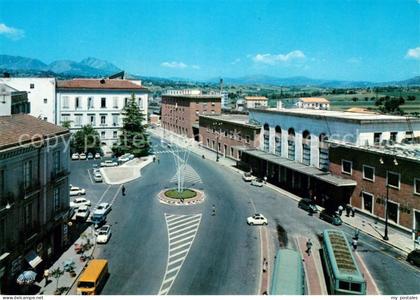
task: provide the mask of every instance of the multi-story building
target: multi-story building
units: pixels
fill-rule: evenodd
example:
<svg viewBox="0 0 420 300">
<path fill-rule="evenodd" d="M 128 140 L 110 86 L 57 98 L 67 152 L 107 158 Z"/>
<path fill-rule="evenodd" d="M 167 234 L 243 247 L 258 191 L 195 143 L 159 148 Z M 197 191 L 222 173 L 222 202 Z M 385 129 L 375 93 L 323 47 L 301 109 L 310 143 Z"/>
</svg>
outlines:
<svg viewBox="0 0 420 300">
<path fill-rule="evenodd" d="M 420 144 L 402 144 L 367 146 L 342 143 L 332 143 L 329 148 L 330 170 L 332 174 L 357 181 L 357 185 L 350 196 L 350 204 L 363 212 L 376 218 L 385 219 L 386 207 L 388 207 L 388 215 L 390 223 L 405 228 L 416 237 L 420 235 Z"/>
<path fill-rule="evenodd" d="M 142 86 L 140 81 L 136 81 L 116 79 L 74 79 L 72 80 L 57 80 L 57 107 L 59 124 L 68 121 L 70 122 L 70 129 L 72 133 L 85 125 L 91 125 L 98 131 L 102 144 L 110 147 L 117 142 L 123 122 L 122 117 L 122 112 L 125 106 L 134 94 L 140 111 L 144 114 L 147 123 L 148 97 L 148 90 Z"/>
<path fill-rule="evenodd" d="M 248 115 L 243 115 L 224 114 L 222 115 L 200 115 L 199 120 L 199 125 L 200 141 L 202 142 L 202 146 L 213 151 L 216 151 L 223 156 L 238 160 L 239 160 L 243 149 L 258 148 L 260 139 L 259 137 L 261 129 L 259 125 L 251 124 L 248 121 Z"/>
<path fill-rule="evenodd" d="M 27 96 L 27 92 L 23 91 L 19 91 L 5 84 L 0 83 L 0 116 L 8 116 L 8 115 L 21 113 L 28 114 L 30 113 L 30 104 Z"/>
<path fill-rule="evenodd" d="M 17 114 L 8 116 L 0 116 L 0 266 L 0 293 L 14 293 L 13 286 L 16 281 L 16 277 L 23 271 L 32 268 L 37 272 L 42 272 L 43 262 L 60 253 L 63 246 L 67 241 L 68 236 L 69 186 L 68 178 L 69 170 L 69 141 L 70 135 L 68 129 L 60 127 L 26 114 Z"/>
<path fill-rule="evenodd" d="M 161 124 L 164 129 L 172 131 L 178 134 L 184 135 L 190 138 L 196 137 L 198 141 L 199 127 L 198 123 L 200 114 L 221 114 L 221 98 L 220 94 L 207 95 L 194 92 L 195 93 L 189 94 L 183 92 L 179 94 L 173 93 L 162 95 L 162 99 L 161 106 L 162 110 L 161 117 Z"/>
<path fill-rule="evenodd" d="M 3 83 L 19 91 L 28 93 L 28 98 L 30 105 L 30 115 L 57 125 L 56 114 L 57 110 L 55 105 L 56 89 L 56 82 L 55 78 L 41 78 L 29 77 L 25 78 L 5 77 L 0 79 L 0 83 Z"/>
<path fill-rule="evenodd" d="M 246 108 L 248 109 L 264 107 L 268 107 L 268 98 L 263 96 L 246 96 L 244 97 Z"/>
<path fill-rule="evenodd" d="M 298 108 L 309 109 L 324 110 L 328 110 L 330 107 L 330 101 L 324 98 L 314 97 L 303 97 L 297 99 L 295 104 Z"/>
</svg>

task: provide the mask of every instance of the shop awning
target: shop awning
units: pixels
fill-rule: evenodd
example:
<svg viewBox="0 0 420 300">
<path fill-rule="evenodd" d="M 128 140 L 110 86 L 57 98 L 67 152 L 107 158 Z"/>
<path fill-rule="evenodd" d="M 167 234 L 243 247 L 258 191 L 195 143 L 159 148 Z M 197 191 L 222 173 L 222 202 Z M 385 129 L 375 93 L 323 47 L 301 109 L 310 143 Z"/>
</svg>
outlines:
<svg viewBox="0 0 420 300">
<path fill-rule="evenodd" d="M 243 150 L 243 152 L 251 156 L 270 162 L 303 174 L 313 177 L 333 185 L 338 186 L 356 186 L 356 181 L 335 176 L 328 172 L 326 172 L 314 167 L 305 165 L 296 161 L 292 160 L 259 150 L 250 149 L 248 150 Z"/>
<path fill-rule="evenodd" d="M 35 251 L 31 250 L 25 255 L 25 259 L 29 264 L 32 268 L 36 268 L 37 265 L 42 262 L 42 259 Z"/>
</svg>

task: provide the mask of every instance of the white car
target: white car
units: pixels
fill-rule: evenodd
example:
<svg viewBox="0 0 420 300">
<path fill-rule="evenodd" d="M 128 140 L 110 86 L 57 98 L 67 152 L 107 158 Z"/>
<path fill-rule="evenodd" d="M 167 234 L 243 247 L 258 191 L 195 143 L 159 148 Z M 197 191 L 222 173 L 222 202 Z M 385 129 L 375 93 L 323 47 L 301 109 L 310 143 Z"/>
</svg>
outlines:
<svg viewBox="0 0 420 300">
<path fill-rule="evenodd" d="M 123 155 L 118 158 L 118 161 L 121 162 L 126 162 L 133 159 L 134 157 L 134 155 L 129 153 L 127 153 Z"/>
<path fill-rule="evenodd" d="M 111 160 L 107 160 L 103 162 L 101 162 L 101 167 L 110 167 L 117 166 L 118 164 L 118 163 Z"/>
<path fill-rule="evenodd" d="M 85 195 L 86 193 L 85 189 L 79 188 L 80 187 L 71 186 L 70 189 L 70 196 L 74 196 Z"/>
<path fill-rule="evenodd" d="M 70 201 L 70 207 L 76 207 L 85 206 L 89 206 L 91 205 L 91 201 L 87 199 L 82 197 L 77 197 L 79 198 L 76 198 L 72 201 Z"/>
<path fill-rule="evenodd" d="M 243 174 L 242 179 L 246 182 L 250 182 L 254 179 L 256 178 L 250 174 L 252 173 L 247 172 Z"/>
<path fill-rule="evenodd" d="M 81 205 L 77 210 L 76 215 L 75 213 L 76 219 L 81 219 L 86 220 L 88 217 L 90 213 L 90 211 L 88 207 L 84 205 Z"/>
<path fill-rule="evenodd" d="M 93 159 L 94 158 L 93 154 L 89 152 L 87 156 L 87 159 Z"/>
<path fill-rule="evenodd" d="M 96 153 L 94 157 L 96 159 L 100 159 L 101 157 L 100 153 Z"/>
<path fill-rule="evenodd" d="M 111 204 L 105 202 L 101 202 L 97 207 L 94 212 L 95 215 L 100 214 L 106 215 L 111 209 Z"/>
<path fill-rule="evenodd" d="M 261 214 L 257 213 L 252 216 L 247 218 L 247 224 L 250 225 L 267 225 L 268 223 L 267 219 Z"/>
<path fill-rule="evenodd" d="M 71 157 L 72 160 L 79 160 L 79 154 L 77 153 L 73 153 Z"/>
<path fill-rule="evenodd" d="M 81 153 L 79 156 L 79 159 L 82 160 L 86 160 L 86 156 L 87 157 L 85 153 Z"/>
<path fill-rule="evenodd" d="M 95 172 L 94 173 L 94 181 L 97 182 L 102 182 L 103 180 L 101 173 Z"/>
<path fill-rule="evenodd" d="M 262 187 L 264 183 L 262 179 L 257 178 L 251 181 L 251 185 L 259 187 Z"/>
<path fill-rule="evenodd" d="M 112 233 L 111 232 L 111 226 L 109 225 L 105 225 L 101 227 L 97 232 L 96 242 L 99 243 L 107 243 L 109 239 L 110 238 Z"/>
</svg>

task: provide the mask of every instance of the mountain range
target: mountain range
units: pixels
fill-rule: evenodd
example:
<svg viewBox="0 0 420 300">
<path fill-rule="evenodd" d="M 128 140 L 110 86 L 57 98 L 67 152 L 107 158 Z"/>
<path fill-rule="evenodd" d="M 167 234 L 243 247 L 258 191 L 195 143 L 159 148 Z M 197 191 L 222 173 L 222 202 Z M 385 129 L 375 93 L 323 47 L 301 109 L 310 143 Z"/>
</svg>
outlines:
<svg viewBox="0 0 420 300">
<path fill-rule="evenodd" d="M 9 72 L 17 76 L 51 76 L 71 78 L 72 77 L 96 77 L 107 76 L 121 71 L 121 69 L 107 61 L 91 57 L 86 58 L 78 62 L 67 60 L 58 60 L 48 64 L 45 63 L 40 60 L 26 57 L 7 55 L 0 55 L 0 72 Z M 420 76 L 401 81 L 383 82 L 353 81 L 315 79 L 302 76 L 281 78 L 279 77 L 263 75 L 250 75 L 236 78 L 224 78 L 224 83 L 228 84 L 243 85 L 258 84 L 282 86 L 308 86 L 327 87 L 342 88 L 346 87 L 351 88 L 359 87 L 386 86 L 390 85 L 395 86 L 420 86 Z M 142 76 L 130 75 L 134 78 L 159 82 L 197 82 L 197 80 L 178 78 L 163 78 L 147 76 Z M 213 78 L 203 82 L 208 82 L 216 84 L 219 82 L 220 78 Z"/>
</svg>

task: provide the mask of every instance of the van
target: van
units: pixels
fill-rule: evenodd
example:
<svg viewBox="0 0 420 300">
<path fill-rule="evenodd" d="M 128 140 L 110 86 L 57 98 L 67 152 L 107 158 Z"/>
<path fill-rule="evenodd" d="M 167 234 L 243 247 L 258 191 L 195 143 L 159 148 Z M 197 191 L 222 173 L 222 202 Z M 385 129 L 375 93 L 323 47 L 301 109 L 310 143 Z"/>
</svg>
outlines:
<svg viewBox="0 0 420 300">
<path fill-rule="evenodd" d="M 99 294 L 105 283 L 108 276 L 109 276 L 108 269 L 108 261 L 104 259 L 92 259 L 89 263 L 86 269 L 82 273 L 78 281 L 77 286 L 77 295 L 95 295 Z"/>
<path fill-rule="evenodd" d="M 95 212 L 91 215 L 90 222 L 95 225 L 94 226 L 95 228 L 99 228 L 101 226 L 106 223 L 106 214 L 102 213 L 97 213 Z"/>
</svg>

